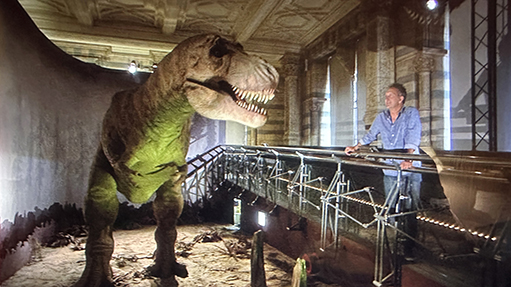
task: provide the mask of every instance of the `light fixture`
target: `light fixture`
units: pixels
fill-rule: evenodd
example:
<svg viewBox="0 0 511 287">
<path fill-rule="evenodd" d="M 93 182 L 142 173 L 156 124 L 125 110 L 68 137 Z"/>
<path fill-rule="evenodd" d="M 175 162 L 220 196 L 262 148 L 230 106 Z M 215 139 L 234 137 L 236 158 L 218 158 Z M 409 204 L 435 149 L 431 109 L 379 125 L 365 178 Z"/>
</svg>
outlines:
<svg viewBox="0 0 511 287">
<path fill-rule="evenodd" d="M 438 4 L 437 0 L 429 0 L 426 2 L 426 6 L 429 10 L 433 10 L 437 8 Z"/>
<path fill-rule="evenodd" d="M 258 225 L 262 227 L 266 226 L 266 219 L 267 215 L 266 213 L 262 211 L 258 211 L 257 216 L 257 221 Z"/>
<path fill-rule="evenodd" d="M 234 225 L 239 225 L 241 222 L 241 207 L 242 203 L 241 199 L 234 198 L 234 204 L 233 208 L 234 218 Z"/>
<path fill-rule="evenodd" d="M 135 74 L 136 73 L 138 69 L 137 64 L 135 61 L 132 61 L 129 66 L 128 69 L 128 70 L 131 74 Z"/>
</svg>

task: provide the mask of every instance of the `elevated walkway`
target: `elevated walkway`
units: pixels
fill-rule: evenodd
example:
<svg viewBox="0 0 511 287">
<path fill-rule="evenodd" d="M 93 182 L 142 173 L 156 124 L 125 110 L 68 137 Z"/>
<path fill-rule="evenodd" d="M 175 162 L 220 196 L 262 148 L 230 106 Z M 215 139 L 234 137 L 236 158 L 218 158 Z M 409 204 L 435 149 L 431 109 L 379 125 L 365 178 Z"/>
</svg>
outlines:
<svg viewBox="0 0 511 287">
<path fill-rule="evenodd" d="M 366 151 L 348 157 L 342 151 L 331 149 L 314 149 L 293 147 L 243 146 L 219 146 L 190 160 L 188 178 L 182 187 L 186 202 L 194 202 L 211 197 L 223 181 L 227 181 L 256 195 L 254 203 L 261 197 L 273 204 L 273 208 L 282 207 L 301 217 L 319 223 L 321 227 L 320 247 L 324 250 L 328 247 L 341 248 L 343 236 L 363 239 L 372 243 L 374 252 L 374 286 L 390 285 L 401 286 L 402 269 L 405 265 L 426 276 L 432 277 L 445 286 L 509 286 L 510 254 L 509 218 L 505 203 L 492 224 L 478 225 L 477 220 L 465 221 L 466 215 L 451 211 L 444 195 L 444 189 L 451 186 L 442 186 L 446 176 L 461 180 L 474 177 L 488 185 L 495 185 L 506 199 L 511 199 L 507 175 L 511 165 L 509 161 L 492 155 L 468 157 L 445 153 L 441 155 L 412 155 L 397 153 Z M 387 198 L 384 194 L 382 182 L 382 169 L 395 169 L 401 179 L 402 172 L 397 164 L 384 164 L 387 159 L 409 159 L 422 162 L 422 167 L 410 171 L 422 174 L 423 178 L 420 201 L 418 210 L 406 210 L 410 199 L 399 180 Z M 410 215 L 418 221 L 418 235 L 412 236 L 404 231 L 405 222 Z M 408 240 L 415 241 L 416 258 L 411 262 L 405 257 L 403 244 Z M 440 168 L 442 177 L 437 176 Z M 470 221 L 470 227 L 464 224 Z"/>
</svg>

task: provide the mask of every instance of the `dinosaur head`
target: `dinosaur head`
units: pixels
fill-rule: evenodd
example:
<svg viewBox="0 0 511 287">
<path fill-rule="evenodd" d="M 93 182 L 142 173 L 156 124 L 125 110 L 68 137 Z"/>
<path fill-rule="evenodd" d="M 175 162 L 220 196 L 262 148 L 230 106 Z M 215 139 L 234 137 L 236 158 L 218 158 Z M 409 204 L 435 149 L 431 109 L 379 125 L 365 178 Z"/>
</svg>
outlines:
<svg viewBox="0 0 511 287">
<path fill-rule="evenodd" d="M 203 116 L 214 119 L 235 121 L 251 127 L 260 127 L 266 122 L 266 110 L 260 106 L 273 99 L 279 76 L 275 68 L 262 59 L 256 56 L 248 55 L 240 44 L 231 42 L 217 35 L 201 35 L 187 39 L 174 48 L 169 59 L 164 59 L 158 67 L 158 71 L 165 62 L 172 62 L 173 66 L 177 66 L 180 80 L 174 81 L 174 85 L 180 85 L 180 89 L 183 91 L 192 107 Z"/>
</svg>

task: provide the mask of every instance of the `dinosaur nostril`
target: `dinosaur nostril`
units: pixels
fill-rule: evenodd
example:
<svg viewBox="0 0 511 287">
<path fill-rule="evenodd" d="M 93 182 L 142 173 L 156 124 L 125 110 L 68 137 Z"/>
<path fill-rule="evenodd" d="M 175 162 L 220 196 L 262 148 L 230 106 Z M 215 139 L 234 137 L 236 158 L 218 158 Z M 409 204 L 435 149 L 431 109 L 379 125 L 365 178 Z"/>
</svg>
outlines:
<svg viewBox="0 0 511 287">
<path fill-rule="evenodd" d="M 266 72 L 268 76 L 274 80 L 278 79 L 278 73 L 274 67 L 267 63 L 266 64 Z"/>
</svg>

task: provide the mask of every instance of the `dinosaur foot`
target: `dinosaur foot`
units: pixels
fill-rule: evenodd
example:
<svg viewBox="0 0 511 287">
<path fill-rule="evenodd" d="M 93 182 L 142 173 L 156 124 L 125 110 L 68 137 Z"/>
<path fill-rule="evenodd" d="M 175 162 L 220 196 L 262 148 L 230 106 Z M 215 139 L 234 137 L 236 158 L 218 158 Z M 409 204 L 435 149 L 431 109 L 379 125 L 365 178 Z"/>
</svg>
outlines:
<svg viewBox="0 0 511 287">
<path fill-rule="evenodd" d="M 176 287 L 180 285 L 178 284 L 177 280 L 173 277 L 169 278 L 160 278 L 156 280 L 155 279 L 156 286 L 161 287 Z"/>
<path fill-rule="evenodd" d="M 181 278 L 185 278 L 188 277 L 188 272 L 185 265 L 174 262 L 174 264 L 173 268 L 162 268 L 161 264 L 156 263 L 148 267 L 147 268 L 147 273 L 151 276 L 162 278 L 172 278 L 175 276 L 177 276 Z"/>
<path fill-rule="evenodd" d="M 106 271 L 102 268 L 94 268 L 94 266 L 87 266 L 81 277 L 78 282 L 73 285 L 73 287 L 112 287 L 114 286 L 110 269 L 109 266 Z"/>
</svg>

